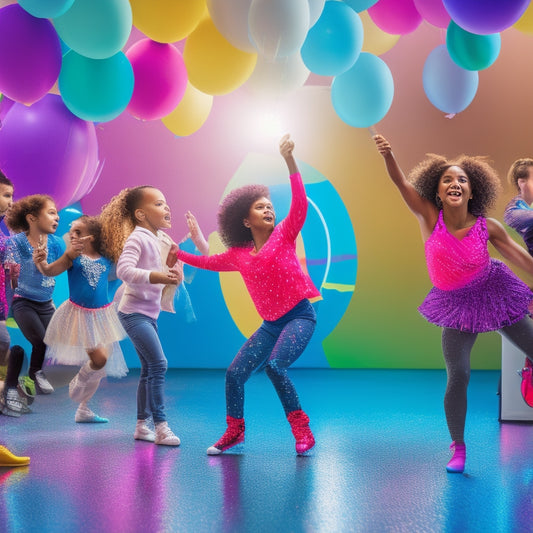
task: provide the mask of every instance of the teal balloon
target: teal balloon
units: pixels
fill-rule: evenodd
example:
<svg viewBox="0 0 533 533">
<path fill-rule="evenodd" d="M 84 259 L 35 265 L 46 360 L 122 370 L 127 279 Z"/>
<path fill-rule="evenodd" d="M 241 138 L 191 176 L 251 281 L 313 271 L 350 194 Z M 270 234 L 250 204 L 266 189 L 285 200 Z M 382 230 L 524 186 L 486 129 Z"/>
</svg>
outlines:
<svg viewBox="0 0 533 533">
<path fill-rule="evenodd" d="M 344 122 L 353 127 L 364 128 L 370 127 L 380 121 L 388 112 L 392 104 L 394 93 L 394 83 L 391 71 L 384 61 L 373 54 L 362 52 L 353 67 L 346 72 L 334 78 L 331 88 L 331 97 L 334 108 L 337 114 Z"/>
<path fill-rule="evenodd" d="M 368 9 L 378 2 L 378 0 L 343 0 L 344 2 L 354 10 L 359 13 Z"/>
<path fill-rule="evenodd" d="M 56 231 L 56 235 L 61 237 L 69 232 L 71 223 L 83 215 L 81 204 L 77 202 L 67 207 L 64 208 L 59 211 L 59 223 Z"/>
<path fill-rule="evenodd" d="M 131 6 L 128 0 L 76 0 L 70 9 L 60 16 L 53 19 L 53 23 L 60 38 L 73 50 L 80 54 L 93 59 L 104 59 L 112 56 L 121 50 L 126 43 L 130 35 L 132 27 L 132 13 Z"/>
<path fill-rule="evenodd" d="M 19 5 L 31 15 L 38 18 L 53 18 L 58 17 L 65 13 L 73 4 L 75 0 L 18 0 Z"/>
<path fill-rule="evenodd" d="M 499 55 L 501 48 L 501 38 L 499 33 L 484 35 L 480 35 L 468 32 L 457 25 L 454 21 L 450 21 L 447 31 L 446 38 L 446 44 L 450 57 L 457 65 L 466 70 L 477 71 L 485 69 L 492 65 Z"/>
<path fill-rule="evenodd" d="M 310 71 L 317 74 L 327 76 L 336 76 L 346 71 L 354 65 L 362 49 L 364 29 L 360 18 L 355 11 L 342 2 L 327 1 L 321 15 L 316 23 L 309 31 L 300 51 L 303 62 Z"/>
<path fill-rule="evenodd" d="M 479 82 L 479 76 L 477 71 L 472 71 L 461 68 L 452 60 L 445 45 L 440 45 L 430 52 L 423 69 L 423 85 L 426 95 L 432 104 L 443 112 L 451 114 L 459 113 L 469 106 L 476 94 Z"/>
<path fill-rule="evenodd" d="M 112 57 L 100 60 L 87 58 L 71 50 L 64 56 L 59 78 L 59 88 L 61 96 L 66 106 L 73 114 L 86 121 L 99 122 L 106 122 L 115 118 L 125 110 L 132 96 L 134 83 L 133 69 L 129 61 L 123 52 L 119 52 Z"/>
</svg>

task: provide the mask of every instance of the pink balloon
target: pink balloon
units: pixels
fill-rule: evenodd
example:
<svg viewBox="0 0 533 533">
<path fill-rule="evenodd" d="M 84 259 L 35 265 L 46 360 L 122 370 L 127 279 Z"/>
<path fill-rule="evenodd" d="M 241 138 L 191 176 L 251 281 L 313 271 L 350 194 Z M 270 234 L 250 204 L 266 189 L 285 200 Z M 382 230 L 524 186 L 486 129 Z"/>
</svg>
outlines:
<svg viewBox="0 0 533 533">
<path fill-rule="evenodd" d="M 149 39 L 144 39 L 134 44 L 126 53 L 134 71 L 134 87 L 132 97 L 126 109 L 135 117 L 145 120 L 153 120 L 160 119 L 171 113 L 177 106 L 183 97 L 187 86 L 188 76 L 182 55 L 172 44 L 159 43 Z"/>
<path fill-rule="evenodd" d="M 451 19 L 449 14 L 443 4 L 443 0 L 414 0 L 415 6 L 419 13 L 426 21 L 434 26 L 441 28 L 447 28 Z"/>
<path fill-rule="evenodd" d="M 387 33 L 394 35 L 403 35 L 413 32 L 421 23 L 423 19 L 415 7 L 413 0 L 379 0 L 377 3 L 368 9 L 368 13 L 375 24 L 382 30 Z"/>
<path fill-rule="evenodd" d="M 0 9 L 0 92 L 15 101 L 30 104 L 42 98 L 53 86 L 59 75 L 62 57 L 60 41 L 50 20 L 33 17 L 17 4 L 13 4 Z"/>
<path fill-rule="evenodd" d="M 87 171 L 88 163 L 94 159 L 97 146 L 94 124 L 78 118 L 68 110 L 59 95 L 49 94 L 31 106 L 15 103 L 8 112 L 0 129 L 0 167 L 8 178 L 14 183 L 16 198 L 31 194 L 42 193 L 52 195 L 59 209 L 69 205 Z"/>
</svg>

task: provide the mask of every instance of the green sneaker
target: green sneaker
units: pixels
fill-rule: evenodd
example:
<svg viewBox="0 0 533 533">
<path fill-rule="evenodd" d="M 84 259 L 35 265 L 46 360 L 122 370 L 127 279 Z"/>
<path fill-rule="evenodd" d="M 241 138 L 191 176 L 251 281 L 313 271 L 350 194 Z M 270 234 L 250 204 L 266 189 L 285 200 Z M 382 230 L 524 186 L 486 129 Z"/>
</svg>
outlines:
<svg viewBox="0 0 533 533">
<path fill-rule="evenodd" d="M 28 405 L 32 404 L 34 400 L 36 392 L 35 383 L 28 375 L 23 377 L 19 377 L 18 388 L 17 386 L 19 392 L 22 396 L 26 398 Z"/>
</svg>

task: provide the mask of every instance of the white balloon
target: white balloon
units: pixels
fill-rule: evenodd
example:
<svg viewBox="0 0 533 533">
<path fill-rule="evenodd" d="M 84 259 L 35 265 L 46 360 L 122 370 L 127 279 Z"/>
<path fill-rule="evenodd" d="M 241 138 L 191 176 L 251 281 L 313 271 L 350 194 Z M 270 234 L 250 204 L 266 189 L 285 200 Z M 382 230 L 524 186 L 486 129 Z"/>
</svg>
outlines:
<svg viewBox="0 0 533 533">
<path fill-rule="evenodd" d="M 312 27 L 318 20 L 324 8 L 326 0 L 308 0 L 310 11 L 310 18 L 309 27 Z"/>
<path fill-rule="evenodd" d="M 252 0 L 249 12 L 248 23 L 251 39 L 260 55 L 270 59 L 289 56 L 299 51 L 306 37 L 309 27 L 310 13 L 308 0 Z"/>
<path fill-rule="evenodd" d="M 212 20 L 217 29 L 230 44 L 243 51 L 255 54 L 256 50 L 249 37 L 248 22 L 248 16 L 252 0 L 207 0 L 207 7 Z"/>
</svg>

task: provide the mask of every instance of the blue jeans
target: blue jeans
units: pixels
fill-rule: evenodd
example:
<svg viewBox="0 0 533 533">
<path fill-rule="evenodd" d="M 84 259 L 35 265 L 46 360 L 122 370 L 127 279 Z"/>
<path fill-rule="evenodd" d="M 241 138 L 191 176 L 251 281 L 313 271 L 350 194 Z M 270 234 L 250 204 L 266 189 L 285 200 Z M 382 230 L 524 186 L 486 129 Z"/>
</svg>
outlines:
<svg viewBox="0 0 533 533">
<path fill-rule="evenodd" d="M 133 344 L 141 362 L 141 372 L 137 392 L 137 420 L 145 420 L 152 415 L 154 423 L 166 421 L 164 409 L 164 389 L 165 375 L 168 365 L 158 334 L 157 320 L 140 313 L 127 314 L 118 312 L 119 319 Z"/>
</svg>

